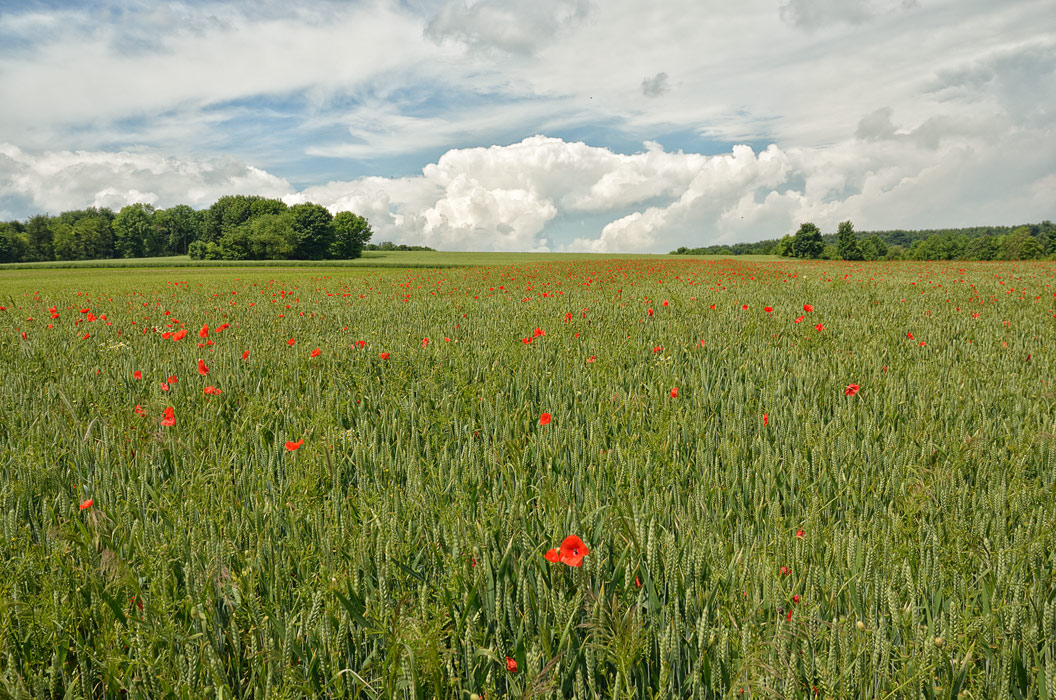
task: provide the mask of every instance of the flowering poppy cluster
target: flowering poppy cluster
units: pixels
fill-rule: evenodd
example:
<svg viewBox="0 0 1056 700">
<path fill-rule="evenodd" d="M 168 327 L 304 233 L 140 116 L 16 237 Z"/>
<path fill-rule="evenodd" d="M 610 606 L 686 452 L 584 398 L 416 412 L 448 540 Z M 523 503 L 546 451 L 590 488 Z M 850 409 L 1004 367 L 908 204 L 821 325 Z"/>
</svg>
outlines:
<svg viewBox="0 0 1056 700">
<path fill-rule="evenodd" d="M 546 559 L 552 563 L 556 563 L 560 562 L 572 567 L 581 567 L 583 558 L 589 554 L 589 550 L 583 541 L 577 535 L 570 535 L 562 541 L 559 549 L 553 548 L 547 551 L 544 555 Z"/>
</svg>

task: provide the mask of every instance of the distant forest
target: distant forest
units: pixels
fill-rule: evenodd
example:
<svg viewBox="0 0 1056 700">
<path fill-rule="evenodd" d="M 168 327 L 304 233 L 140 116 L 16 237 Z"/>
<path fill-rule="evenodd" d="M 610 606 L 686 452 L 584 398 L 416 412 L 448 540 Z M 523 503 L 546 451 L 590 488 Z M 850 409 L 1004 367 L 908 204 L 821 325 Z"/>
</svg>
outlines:
<svg viewBox="0 0 1056 700">
<path fill-rule="evenodd" d="M 803 223 L 797 232 L 778 239 L 694 248 L 681 247 L 670 253 L 684 255 L 775 255 L 800 258 L 858 260 L 1022 260 L 1056 258 L 1056 225 L 1047 220 L 1040 223 L 1015 226 L 986 226 L 963 228 L 855 232 L 851 221 L 842 222 L 836 233 L 824 234 L 812 223 Z"/>
<path fill-rule="evenodd" d="M 372 230 L 366 219 L 351 212 L 343 212 L 333 215 L 324 207 L 310 202 L 289 206 L 280 200 L 254 196 L 235 195 L 222 197 L 207 209 L 197 210 L 184 204 L 161 210 L 142 203 L 126 206 L 116 213 L 107 207 L 66 211 L 56 216 L 43 214 L 21 221 L 0 222 L 0 263 L 189 255 L 195 259 L 221 260 L 308 259 L 312 260 L 357 258 L 366 250 L 432 250 L 428 247 L 399 245 L 388 242 L 371 244 Z"/>
</svg>

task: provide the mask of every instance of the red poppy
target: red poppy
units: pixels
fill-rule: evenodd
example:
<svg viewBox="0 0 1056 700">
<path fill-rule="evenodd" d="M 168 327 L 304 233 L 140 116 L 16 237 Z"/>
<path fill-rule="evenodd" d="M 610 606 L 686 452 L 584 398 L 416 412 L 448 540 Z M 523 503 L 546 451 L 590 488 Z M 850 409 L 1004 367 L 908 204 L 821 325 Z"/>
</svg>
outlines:
<svg viewBox="0 0 1056 700">
<path fill-rule="evenodd" d="M 198 369 L 199 373 L 203 376 L 208 375 L 209 369 L 202 359 L 199 359 L 198 364 Z"/>
<path fill-rule="evenodd" d="M 768 425 L 768 414 L 764 412 L 763 417 L 763 425 L 764 427 Z"/>
<path fill-rule="evenodd" d="M 176 375 L 172 375 L 167 378 L 167 382 L 170 384 L 175 384 L 179 381 Z"/>
<path fill-rule="evenodd" d="M 203 393 L 209 395 L 218 395 L 222 393 L 222 390 L 217 389 L 215 386 L 208 386 L 204 388 Z"/>
<path fill-rule="evenodd" d="M 742 310 L 746 310 L 748 309 L 748 305 L 747 304 L 743 304 L 742 306 Z"/>
<path fill-rule="evenodd" d="M 508 656 L 504 658 L 506 658 L 506 667 L 509 672 L 515 674 L 518 670 L 518 666 L 516 660 Z"/>
<path fill-rule="evenodd" d="M 678 396 L 678 388 L 676 387 L 672 387 L 670 391 L 670 394 L 671 398 L 677 398 Z"/>
<path fill-rule="evenodd" d="M 861 387 L 857 384 L 852 383 L 847 386 L 845 390 L 845 396 L 853 396 L 857 394 Z"/>
<path fill-rule="evenodd" d="M 820 323 L 819 323 L 815 325 L 815 330 L 819 332 L 823 330 L 824 329 L 824 325 Z"/>
<path fill-rule="evenodd" d="M 546 335 L 545 334 L 545 333 L 540 327 L 536 327 L 533 332 L 533 337 L 537 337 Z"/>
<path fill-rule="evenodd" d="M 802 529 L 800 529 L 796 531 L 795 536 L 797 539 L 803 539 L 805 536 L 805 531 Z"/>
<path fill-rule="evenodd" d="M 779 570 L 779 573 L 783 576 L 787 576 L 791 574 L 791 569 L 787 566 L 781 566 Z"/>
<path fill-rule="evenodd" d="M 138 380 L 142 379 L 142 375 L 141 371 L 137 370 L 133 372 L 133 378 L 137 380 Z"/>
<path fill-rule="evenodd" d="M 547 412 L 543 412 L 540 416 L 538 423 L 544 426 L 551 422 L 551 414 Z"/>
<path fill-rule="evenodd" d="M 362 340 L 358 340 L 357 342 L 356 340 L 356 346 L 360 348 L 364 348 L 366 343 Z"/>
<path fill-rule="evenodd" d="M 794 594 L 792 598 L 794 604 L 798 604 L 800 600 L 800 598 L 799 594 Z"/>
<path fill-rule="evenodd" d="M 635 579 L 635 583 L 636 587 L 640 589 L 642 585 L 638 576 L 636 576 Z"/>
<path fill-rule="evenodd" d="M 556 548 L 552 548 L 547 551 L 544 556 L 547 560 L 553 563 L 557 563 L 560 561 L 561 557 L 559 552 Z"/>
<path fill-rule="evenodd" d="M 797 319 L 793 322 L 797 324 L 803 321 L 805 317 L 801 315 Z"/>
<path fill-rule="evenodd" d="M 663 351 L 663 347 L 661 346 L 654 346 L 652 350 L 654 354 L 655 354 L 659 353 Z"/>
<path fill-rule="evenodd" d="M 295 442 L 291 441 L 286 441 L 285 446 L 286 450 L 290 451 L 294 451 L 300 448 L 304 444 L 304 440 L 302 439 Z"/>
<path fill-rule="evenodd" d="M 591 354 L 586 361 L 588 363 L 594 363 L 596 360 L 596 356 L 592 355 Z"/>
<path fill-rule="evenodd" d="M 170 390 L 170 386 L 169 384 L 165 382 L 161 382 L 160 387 L 162 391 L 168 391 Z"/>
<path fill-rule="evenodd" d="M 560 548 L 561 562 L 573 567 L 581 567 L 583 558 L 589 554 L 589 550 L 580 538 L 575 535 L 569 535 L 562 543 Z"/>
<path fill-rule="evenodd" d="M 293 346 L 295 343 L 296 342 L 294 338 L 290 338 L 287 342 L 288 347 L 289 346 Z"/>
<path fill-rule="evenodd" d="M 92 507 L 94 502 L 93 499 L 89 499 L 80 503 L 79 510 L 82 511 Z"/>
<path fill-rule="evenodd" d="M 813 305 L 808 304 L 804 304 L 803 306 L 803 310 L 808 313 L 813 311 L 814 309 Z"/>
<path fill-rule="evenodd" d="M 912 333 L 911 332 L 907 332 L 906 335 L 907 338 L 912 340 L 914 337 Z"/>
<path fill-rule="evenodd" d="M 171 427 L 175 425 L 175 420 L 174 411 L 173 407 L 169 406 L 164 410 L 163 417 L 161 421 L 161 426 Z"/>
<path fill-rule="evenodd" d="M 207 324 L 200 329 L 198 333 L 199 337 L 203 338 L 207 338 L 209 334 L 209 328 Z"/>
<path fill-rule="evenodd" d="M 142 416 L 142 415 L 146 415 L 146 411 L 140 406 L 142 405 L 137 404 L 134 410 L 135 413 Z"/>
<path fill-rule="evenodd" d="M 379 354 L 380 359 L 386 360 L 390 359 L 390 353 L 386 352 L 383 352 Z"/>
<path fill-rule="evenodd" d="M 248 360 L 250 353 L 250 351 L 246 350 L 248 351 L 243 352 L 242 357 L 243 360 Z"/>
<path fill-rule="evenodd" d="M 765 306 L 764 308 L 764 312 L 769 313 L 773 312 L 773 308 L 769 306 Z"/>
<path fill-rule="evenodd" d="M 664 307 L 668 307 L 669 305 L 669 301 L 667 300 L 663 300 L 662 305 Z"/>
<path fill-rule="evenodd" d="M 310 356 L 313 358 L 318 357 L 321 353 L 321 352 L 320 348 L 316 348 L 311 351 Z"/>
</svg>

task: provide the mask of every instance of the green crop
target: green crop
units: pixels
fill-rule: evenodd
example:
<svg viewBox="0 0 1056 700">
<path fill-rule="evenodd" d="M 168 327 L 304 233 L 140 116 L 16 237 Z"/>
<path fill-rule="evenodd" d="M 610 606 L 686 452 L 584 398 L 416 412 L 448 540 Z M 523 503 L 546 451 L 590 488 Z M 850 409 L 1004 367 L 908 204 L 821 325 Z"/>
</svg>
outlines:
<svg viewBox="0 0 1056 700">
<path fill-rule="evenodd" d="M 1056 265 L 1049 263 L 870 263 L 591 258 L 443 269 L 284 267 L 4 271 L 0 277 L 0 696 L 18 698 L 501 698 L 1056 698 Z M 578 568 L 544 556 L 572 534 L 590 549 Z"/>
</svg>

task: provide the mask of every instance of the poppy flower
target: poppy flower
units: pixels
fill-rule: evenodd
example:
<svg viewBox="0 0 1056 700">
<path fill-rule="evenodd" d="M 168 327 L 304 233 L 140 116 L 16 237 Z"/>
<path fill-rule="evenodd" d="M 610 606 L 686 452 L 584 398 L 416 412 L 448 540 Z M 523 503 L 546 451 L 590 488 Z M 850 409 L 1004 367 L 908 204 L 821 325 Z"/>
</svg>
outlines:
<svg viewBox="0 0 1056 700">
<path fill-rule="evenodd" d="M 824 325 L 820 323 L 819 323 L 815 325 L 815 330 L 819 332 L 823 330 L 824 329 Z"/>
<path fill-rule="evenodd" d="M 547 412 L 543 412 L 540 416 L 538 423 L 543 426 L 548 425 L 551 421 L 551 414 Z"/>
<path fill-rule="evenodd" d="M 161 426 L 171 427 L 175 425 L 175 420 L 174 411 L 173 407 L 169 406 L 164 410 L 163 417 L 161 421 Z"/>
<path fill-rule="evenodd" d="M 589 554 L 589 550 L 580 538 L 575 535 L 569 535 L 562 543 L 560 548 L 561 562 L 573 567 L 581 567 L 583 558 Z"/>
<path fill-rule="evenodd" d="M 172 375 L 167 378 L 167 382 L 170 384 L 175 384 L 179 381 L 176 375 Z"/>
<path fill-rule="evenodd" d="M 94 502 L 93 499 L 88 499 L 80 503 L 79 508 L 80 511 L 83 511 L 87 509 L 92 507 Z"/>
<path fill-rule="evenodd" d="M 911 340 L 915 338 L 911 332 L 907 332 L 906 335 L 907 338 Z"/>
<path fill-rule="evenodd" d="M 805 535 L 805 531 L 802 529 L 800 529 L 796 531 L 795 536 L 797 539 L 804 539 Z"/>
<path fill-rule="evenodd" d="M 137 380 L 138 380 L 142 379 L 142 375 L 141 371 L 137 370 L 133 372 L 133 378 Z"/>
<path fill-rule="evenodd" d="M 559 551 L 555 548 L 551 548 L 545 553 L 544 558 L 553 563 L 558 563 L 561 558 Z"/>
<path fill-rule="evenodd" d="M 793 322 L 797 324 L 800 323 L 804 320 L 805 317 L 801 315 L 797 319 Z"/>
<path fill-rule="evenodd" d="M 748 305 L 747 304 L 743 304 L 742 306 L 742 310 L 746 310 L 748 309 Z"/>
<path fill-rule="evenodd" d="M 218 395 L 222 393 L 222 390 L 217 389 L 215 386 L 208 386 L 204 388 L 203 393 L 209 395 Z"/>
<path fill-rule="evenodd" d="M 249 352 L 248 350 L 243 352 L 242 357 L 243 360 L 248 360 L 248 359 L 250 355 L 250 350 Z"/>
<path fill-rule="evenodd" d="M 783 576 L 787 576 L 791 574 L 791 569 L 787 566 L 781 566 L 779 570 L 779 573 Z"/>
<path fill-rule="evenodd" d="M 199 337 L 203 338 L 207 338 L 209 334 L 209 328 L 207 324 L 200 329 L 198 333 Z"/>
<path fill-rule="evenodd" d="M 387 352 L 383 352 L 379 354 L 380 359 L 386 360 L 390 359 L 390 354 Z"/>
<path fill-rule="evenodd" d="M 181 340 L 187 335 L 187 329 L 181 329 L 172 334 L 171 340 L 174 342 Z"/>
<path fill-rule="evenodd" d="M 295 343 L 296 342 L 294 338 L 290 338 L 287 342 L 288 347 L 289 346 L 293 346 Z"/>
<path fill-rule="evenodd" d="M 765 306 L 764 308 L 764 312 L 768 313 L 772 313 L 773 309 L 773 308 L 769 306 Z"/>
<path fill-rule="evenodd" d="M 203 376 L 208 375 L 209 369 L 202 359 L 198 359 L 198 369 L 199 373 Z"/>
<path fill-rule="evenodd" d="M 813 311 L 814 309 L 813 305 L 808 304 L 804 304 L 803 306 L 803 310 L 808 313 Z"/>
<path fill-rule="evenodd" d="M 845 392 L 845 396 L 853 396 L 857 394 L 860 390 L 860 386 L 852 383 L 846 386 Z"/>
<path fill-rule="evenodd" d="M 800 600 L 800 598 L 799 594 L 794 594 L 792 598 L 794 604 L 798 604 Z"/>
<path fill-rule="evenodd" d="M 516 660 L 508 656 L 504 658 L 506 658 L 506 667 L 509 672 L 515 674 L 518 670 L 518 666 Z"/>
<path fill-rule="evenodd" d="M 359 340 L 355 343 L 358 348 L 364 348 L 366 343 L 362 340 Z"/>
<path fill-rule="evenodd" d="M 586 361 L 588 363 L 592 363 L 596 362 L 596 356 L 592 355 L 591 354 Z"/>
<path fill-rule="evenodd" d="M 310 356 L 313 358 L 318 357 L 321 353 L 321 352 L 320 348 L 316 348 L 311 351 Z"/>
<path fill-rule="evenodd" d="M 533 332 L 533 337 L 545 336 L 545 331 L 543 331 L 540 327 L 536 327 Z"/>
<path fill-rule="evenodd" d="M 763 417 L 763 425 L 764 427 L 768 425 L 768 414 L 764 412 Z"/>
<path fill-rule="evenodd" d="M 300 448 L 304 444 L 304 440 L 302 439 L 295 442 L 291 441 L 287 441 L 285 444 L 285 449 L 288 451 L 294 451 Z"/>
<path fill-rule="evenodd" d="M 169 384 L 165 382 L 161 382 L 160 387 L 162 391 L 168 391 L 170 390 L 170 386 Z"/>
<path fill-rule="evenodd" d="M 676 387 L 672 387 L 670 391 L 670 394 L 671 398 L 677 398 L 678 396 L 678 388 Z"/>
</svg>

